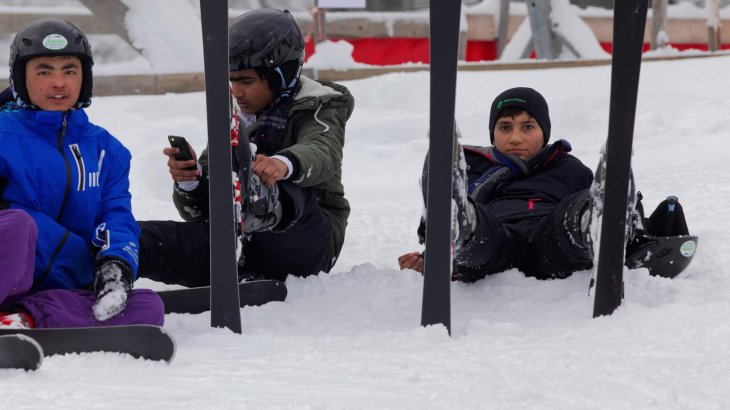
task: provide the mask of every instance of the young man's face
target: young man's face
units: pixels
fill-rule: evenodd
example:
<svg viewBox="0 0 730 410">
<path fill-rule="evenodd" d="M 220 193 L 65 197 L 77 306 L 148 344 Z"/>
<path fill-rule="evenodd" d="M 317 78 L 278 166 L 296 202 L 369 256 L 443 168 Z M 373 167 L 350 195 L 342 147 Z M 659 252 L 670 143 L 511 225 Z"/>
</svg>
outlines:
<svg viewBox="0 0 730 410">
<path fill-rule="evenodd" d="M 500 118 L 496 121 L 494 131 L 494 145 L 500 152 L 514 155 L 524 160 L 528 160 L 537 154 L 542 148 L 544 141 L 543 132 L 537 121 L 526 112 L 524 111 L 513 117 L 508 116 Z"/>
<path fill-rule="evenodd" d="M 229 75 L 232 87 L 233 94 L 239 104 L 242 111 L 248 114 L 256 114 L 268 108 L 274 98 L 273 92 L 270 89 L 267 81 L 256 73 L 254 69 L 243 69 L 245 70 L 230 71 Z"/>
<path fill-rule="evenodd" d="M 81 90 L 83 78 L 82 64 L 79 58 L 74 56 L 47 56 L 33 58 L 28 61 L 25 68 L 26 86 L 31 103 L 41 109 L 48 111 L 66 111 L 72 108 L 77 103 Z"/>
</svg>

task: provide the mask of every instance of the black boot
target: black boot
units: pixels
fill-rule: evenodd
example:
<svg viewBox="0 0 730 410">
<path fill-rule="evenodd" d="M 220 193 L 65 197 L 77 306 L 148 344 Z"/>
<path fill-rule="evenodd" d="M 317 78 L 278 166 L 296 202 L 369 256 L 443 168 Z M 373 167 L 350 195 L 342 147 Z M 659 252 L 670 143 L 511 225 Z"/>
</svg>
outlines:
<svg viewBox="0 0 730 410">
<path fill-rule="evenodd" d="M 600 224 L 604 206 L 606 165 L 606 146 L 604 145 L 601 151 L 601 156 L 594 176 L 594 180 L 589 192 L 589 205 L 581 217 L 581 229 L 586 246 L 592 256 L 596 254 L 593 244 L 598 242 L 600 238 Z M 629 171 L 629 179 L 625 231 L 624 244 L 628 243 L 634 235 L 637 225 L 641 220 L 636 207 L 637 201 L 637 197 L 633 175 L 633 171 Z"/>
<path fill-rule="evenodd" d="M 458 255 L 460 251 L 471 237 L 476 227 L 477 222 L 476 211 L 473 204 L 468 197 L 468 183 L 466 171 L 466 164 L 463 149 L 460 144 L 456 143 L 454 149 L 453 157 L 452 180 L 452 187 L 451 198 L 455 204 L 455 208 L 452 209 L 451 230 L 455 254 Z M 424 203 L 424 210 L 418 230 L 419 241 L 421 244 L 425 243 L 426 229 L 426 214 L 428 179 L 428 154 L 423 167 L 421 180 L 421 184 Z"/>
</svg>

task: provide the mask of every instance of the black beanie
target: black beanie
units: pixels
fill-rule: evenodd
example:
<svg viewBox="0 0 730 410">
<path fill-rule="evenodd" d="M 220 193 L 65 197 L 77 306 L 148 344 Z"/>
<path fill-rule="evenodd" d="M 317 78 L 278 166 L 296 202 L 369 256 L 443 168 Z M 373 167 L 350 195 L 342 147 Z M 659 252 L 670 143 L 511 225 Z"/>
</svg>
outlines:
<svg viewBox="0 0 730 410">
<path fill-rule="evenodd" d="M 509 89 L 503 92 L 496 97 L 491 106 L 489 124 L 490 136 L 490 140 L 493 145 L 494 141 L 494 128 L 498 117 L 502 110 L 509 107 L 517 107 L 526 111 L 535 118 L 543 131 L 544 139 L 543 146 L 547 145 L 550 137 L 551 122 L 550 122 L 548 106 L 546 101 L 542 95 L 534 89 L 525 87 L 518 87 Z"/>
</svg>

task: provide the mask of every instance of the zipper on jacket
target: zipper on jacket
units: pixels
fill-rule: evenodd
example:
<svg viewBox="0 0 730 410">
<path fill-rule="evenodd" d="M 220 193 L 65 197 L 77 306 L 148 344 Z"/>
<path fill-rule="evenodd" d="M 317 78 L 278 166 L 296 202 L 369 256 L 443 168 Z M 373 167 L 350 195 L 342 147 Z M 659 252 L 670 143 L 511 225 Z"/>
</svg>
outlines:
<svg viewBox="0 0 730 410">
<path fill-rule="evenodd" d="M 82 155 L 78 144 L 72 144 L 69 146 L 74 156 L 77 165 L 78 173 L 78 182 L 77 191 L 85 191 L 85 167 Z"/>
<path fill-rule="evenodd" d="M 66 242 L 69 236 L 70 232 L 66 230 L 63 236 L 54 250 L 44 270 L 37 280 L 34 281 L 33 288 L 37 290 L 40 285 L 48 276 L 55 260 L 59 252 Z"/>
<path fill-rule="evenodd" d="M 63 140 L 66 134 L 67 126 L 67 119 L 68 113 L 64 113 L 62 126 L 58 134 L 57 146 L 66 166 L 66 187 L 61 205 L 57 216 L 55 221 L 60 221 L 64 211 L 68 198 L 71 188 L 72 177 L 71 172 L 71 166 L 67 157 L 65 156 L 63 146 Z"/>
</svg>

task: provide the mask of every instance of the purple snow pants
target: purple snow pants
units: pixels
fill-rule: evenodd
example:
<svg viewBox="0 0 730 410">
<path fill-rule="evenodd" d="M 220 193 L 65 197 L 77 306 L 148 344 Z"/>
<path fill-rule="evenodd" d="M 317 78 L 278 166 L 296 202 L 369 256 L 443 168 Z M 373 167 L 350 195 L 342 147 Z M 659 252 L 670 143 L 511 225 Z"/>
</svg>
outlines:
<svg viewBox="0 0 730 410">
<path fill-rule="evenodd" d="M 32 217 L 22 210 L 0 210 L 0 311 L 10 310 L 14 307 L 20 307 L 28 312 L 38 328 L 109 326 L 135 324 L 148 324 L 162 326 L 164 319 L 164 306 L 160 298 L 154 291 L 146 289 L 133 290 L 129 298 L 125 309 L 118 315 L 104 322 L 96 321 L 92 313 L 92 307 L 95 301 L 95 295 L 92 291 L 77 289 L 52 289 L 29 293 L 33 283 L 35 246 L 38 234 L 36 225 Z"/>
</svg>

